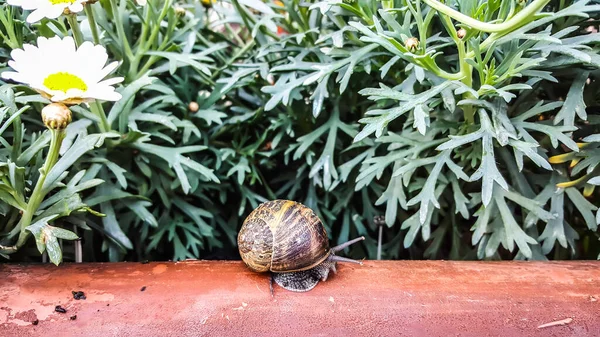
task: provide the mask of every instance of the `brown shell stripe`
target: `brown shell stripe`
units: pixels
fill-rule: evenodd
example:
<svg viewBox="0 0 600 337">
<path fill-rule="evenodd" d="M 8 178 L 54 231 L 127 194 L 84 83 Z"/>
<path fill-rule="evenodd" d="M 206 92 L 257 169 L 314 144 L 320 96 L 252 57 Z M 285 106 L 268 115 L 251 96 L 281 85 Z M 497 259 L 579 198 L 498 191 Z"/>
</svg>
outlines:
<svg viewBox="0 0 600 337">
<path fill-rule="evenodd" d="M 276 272 L 285 272 L 305 270 L 313 267 L 325 260 L 329 254 L 329 247 L 327 235 L 320 220 L 314 212 L 309 208 L 301 204 L 291 201 L 285 201 L 281 206 L 277 213 L 280 217 L 274 224 L 274 241 L 271 271 Z"/>
</svg>

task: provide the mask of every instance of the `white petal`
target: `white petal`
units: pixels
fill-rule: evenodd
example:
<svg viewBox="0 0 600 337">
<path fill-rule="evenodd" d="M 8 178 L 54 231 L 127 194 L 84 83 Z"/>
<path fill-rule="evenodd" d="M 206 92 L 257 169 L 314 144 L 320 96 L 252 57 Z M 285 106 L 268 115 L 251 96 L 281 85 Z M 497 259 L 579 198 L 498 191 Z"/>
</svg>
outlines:
<svg viewBox="0 0 600 337">
<path fill-rule="evenodd" d="M 114 71 L 119 65 L 119 62 L 116 61 L 109 64 L 100 71 L 101 77 L 102 78 L 106 77 L 108 75 Z"/>
<path fill-rule="evenodd" d="M 37 9 L 30 14 L 29 14 L 26 20 L 29 23 L 35 23 L 39 21 L 44 18 L 46 13 L 43 11 L 39 9 Z"/>
<path fill-rule="evenodd" d="M 117 101 L 121 99 L 122 95 L 119 93 L 115 91 L 111 91 L 107 90 L 108 91 L 95 91 L 90 93 L 87 97 L 93 98 L 101 100 L 112 101 Z"/>
<path fill-rule="evenodd" d="M 59 92 L 53 95 L 52 94 L 51 100 L 54 102 L 58 102 L 66 100 L 68 98 L 63 92 Z"/>
<path fill-rule="evenodd" d="M 98 86 L 109 86 L 120 83 L 125 79 L 122 77 L 114 77 L 100 82 L 99 81 Z"/>
<path fill-rule="evenodd" d="M 63 13 L 66 6 L 62 5 L 55 5 L 48 7 L 45 11 L 45 17 L 50 19 L 54 19 L 60 17 Z"/>
<path fill-rule="evenodd" d="M 71 12 L 75 13 L 79 12 L 83 10 L 83 5 L 80 3 L 74 3 L 68 7 Z"/>
<path fill-rule="evenodd" d="M 84 97 L 85 92 L 79 89 L 72 88 L 72 89 L 67 90 L 66 94 L 65 92 L 66 97 L 71 98 Z"/>
</svg>

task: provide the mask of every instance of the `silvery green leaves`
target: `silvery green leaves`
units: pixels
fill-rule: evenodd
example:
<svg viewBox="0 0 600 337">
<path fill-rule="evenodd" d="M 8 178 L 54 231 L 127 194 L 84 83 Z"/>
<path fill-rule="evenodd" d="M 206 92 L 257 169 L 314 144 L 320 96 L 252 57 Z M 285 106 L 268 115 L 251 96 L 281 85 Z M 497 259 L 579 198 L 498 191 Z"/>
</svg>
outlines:
<svg viewBox="0 0 600 337">
<path fill-rule="evenodd" d="M 414 126 L 423 136 L 429 123 L 429 119 L 428 112 L 432 109 L 428 106 L 434 103 L 438 103 L 434 99 L 443 91 L 457 85 L 454 82 L 446 81 L 424 92 L 414 95 L 401 92 L 380 84 L 381 88 L 372 88 L 364 89 L 359 92 L 361 95 L 368 96 L 369 100 L 377 101 L 387 99 L 399 102 L 399 106 L 385 109 L 373 109 L 365 113 L 369 116 L 376 116 L 363 118 L 359 122 L 367 125 L 355 136 L 354 141 L 358 142 L 374 133 L 377 138 L 381 137 L 387 125 L 394 120 L 402 115 L 412 111 L 414 120 Z"/>
<path fill-rule="evenodd" d="M 336 49 L 325 47 L 319 49 L 299 51 L 298 55 L 290 59 L 288 64 L 272 67 L 271 72 L 278 78 L 274 85 L 263 87 L 262 91 L 271 95 L 271 99 L 267 102 L 265 109 L 270 110 L 279 104 L 290 105 L 293 100 L 298 100 L 303 97 L 300 93 L 316 83 L 316 87 L 310 96 L 313 103 L 313 116 L 317 117 L 322 110 L 324 99 L 329 97 L 328 84 L 332 75 L 337 74 L 334 78 L 335 82 L 339 84 L 339 94 L 343 93 L 346 89 L 352 75 L 359 65 L 366 70 L 371 68 L 370 59 L 376 55 L 373 51 L 378 46 L 374 45 L 368 45 L 362 48 L 354 50 Z M 308 62 L 303 59 L 312 55 L 318 57 L 320 62 Z"/>
<path fill-rule="evenodd" d="M 327 122 L 313 131 L 297 139 L 297 143 L 286 150 L 286 155 L 293 153 L 293 159 L 296 160 L 305 154 L 312 144 L 316 142 L 327 132 L 325 145 L 323 151 L 314 163 L 307 155 L 307 159 L 312 166 L 308 177 L 313 179 L 317 185 L 322 185 L 327 190 L 332 190 L 340 182 L 338 172 L 334 162 L 336 146 L 336 141 L 343 133 L 348 137 L 354 137 L 356 131 L 353 127 L 342 122 L 339 117 L 339 110 L 336 108 Z M 322 170 L 322 177 L 319 175 Z"/>
<path fill-rule="evenodd" d="M 480 109 L 480 115 L 481 128 L 476 132 L 461 136 L 454 136 L 448 141 L 437 147 L 437 150 L 443 150 L 454 149 L 462 145 L 472 143 L 481 139 L 482 147 L 482 155 L 481 164 L 477 170 L 472 174 L 469 180 L 474 181 L 482 179 L 482 185 L 481 189 L 482 195 L 482 200 L 485 207 L 491 202 L 493 190 L 496 184 L 507 191 L 508 186 L 506 181 L 496 166 L 496 160 L 494 154 L 494 147 L 493 140 L 496 136 L 496 131 L 491 122 L 485 110 Z"/>
</svg>

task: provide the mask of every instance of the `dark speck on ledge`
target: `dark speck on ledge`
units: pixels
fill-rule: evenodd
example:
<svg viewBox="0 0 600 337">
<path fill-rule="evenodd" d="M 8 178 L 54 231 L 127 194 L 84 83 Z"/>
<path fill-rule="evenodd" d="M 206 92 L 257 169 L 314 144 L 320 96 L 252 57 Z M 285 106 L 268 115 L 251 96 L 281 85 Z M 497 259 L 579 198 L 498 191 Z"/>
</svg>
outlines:
<svg viewBox="0 0 600 337">
<path fill-rule="evenodd" d="M 76 300 L 85 300 L 86 298 L 86 297 L 83 291 L 72 291 L 73 298 Z"/>
<path fill-rule="evenodd" d="M 67 311 L 66 309 L 59 305 L 55 306 L 55 311 L 61 313 L 66 313 Z"/>
<path fill-rule="evenodd" d="M 141 292 L 142 290 L 142 292 L 146 290 L 146 286 L 143 286 L 140 290 Z"/>
</svg>

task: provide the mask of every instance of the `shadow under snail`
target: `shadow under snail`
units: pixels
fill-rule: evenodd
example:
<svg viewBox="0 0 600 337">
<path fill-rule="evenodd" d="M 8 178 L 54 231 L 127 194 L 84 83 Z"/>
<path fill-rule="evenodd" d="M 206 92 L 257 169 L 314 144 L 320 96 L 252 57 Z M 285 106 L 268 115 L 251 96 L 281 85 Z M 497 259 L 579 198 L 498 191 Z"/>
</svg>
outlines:
<svg viewBox="0 0 600 337">
<path fill-rule="evenodd" d="M 364 240 L 363 236 L 334 247 L 330 248 L 326 231 L 321 221 L 313 210 L 299 203 L 288 200 L 274 200 L 263 203 L 251 212 L 244 222 L 237 238 L 239 251 L 243 261 L 254 272 L 271 272 L 270 286 L 273 294 L 273 281 L 283 288 L 295 292 L 304 292 L 313 289 L 319 281 L 326 281 L 330 271 L 336 272 L 336 262 L 348 262 L 362 264 L 362 262 L 338 256 L 334 254 L 340 251 L 352 244 Z"/>
</svg>

